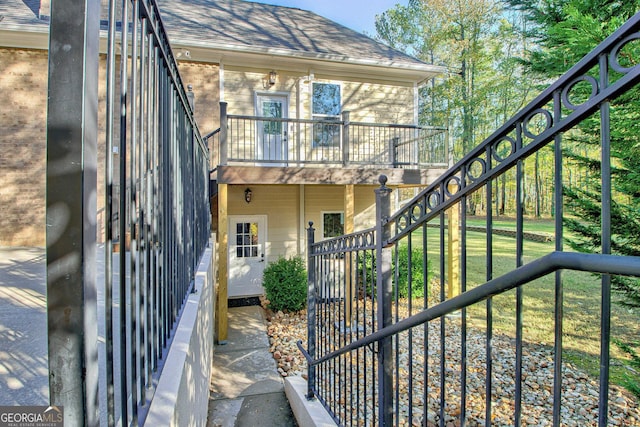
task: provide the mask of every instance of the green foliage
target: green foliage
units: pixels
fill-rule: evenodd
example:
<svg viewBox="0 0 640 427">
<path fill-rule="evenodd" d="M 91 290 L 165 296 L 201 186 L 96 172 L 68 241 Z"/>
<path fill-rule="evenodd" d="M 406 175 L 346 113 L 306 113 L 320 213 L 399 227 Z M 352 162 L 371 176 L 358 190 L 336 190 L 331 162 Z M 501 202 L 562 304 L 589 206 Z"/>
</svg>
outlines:
<svg viewBox="0 0 640 427">
<path fill-rule="evenodd" d="M 297 256 L 289 259 L 281 257 L 275 262 L 268 264 L 263 273 L 263 285 L 265 289 L 266 297 L 269 302 L 268 307 L 273 310 L 298 311 L 305 307 L 307 299 L 307 275 L 304 262 L 301 257 Z"/>
<path fill-rule="evenodd" d="M 428 292 L 428 287 L 431 277 L 433 276 L 430 261 L 427 262 L 426 283 L 423 261 L 423 253 L 422 249 L 412 248 L 411 261 L 411 277 L 409 277 L 409 257 L 407 245 L 403 245 L 398 248 L 397 253 L 392 254 L 393 290 L 395 295 L 397 283 L 397 292 L 399 298 L 409 298 L 409 279 L 411 279 L 411 299 L 425 297 L 425 282 Z M 375 255 L 369 252 L 365 252 L 364 256 L 360 256 L 357 261 L 358 273 L 360 277 L 364 277 L 366 268 L 366 275 L 368 284 L 372 283 L 371 277 L 375 281 L 376 268 L 375 263 Z M 366 290 L 368 295 L 372 295 L 372 289 L 369 284 Z"/>
<path fill-rule="evenodd" d="M 634 374 L 629 373 L 625 375 L 625 387 L 640 399 L 640 356 L 633 346 L 627 343 L 622 342 L 619 340 L 614 340 L 614 343 L 631 358 L 630 363 L 629 362 L 631 369 Z M 635 347 L 637 348 L 640 344 L 640 343 L 636 343 Z"/>
<path fill-rule="evenodd" d="M 533 26 L 538 45 L 530 58 L 529 69 L 537 75 L 551 79 L 560 76 L 618 28 L 640 8 L 640 0 L 557 0 L 542 3 L 531 0 L 507 0 L 510 5 L 527 11 L 527 15 Z M 611 209 L 611 253 L 635 257 L 640 255 L 640 167 L 640 144 L 638 144 L 640 104 L 640 90 L 636 87 L 611 102 L 610 135 L 612 192 Z M 602 179 L 600 123 L 596 115 L 581 122 L 576 128 L 563 136 L 563 157 L 571 174 L 579 176 L 581 180 L 567 183 L 563 189 L 566 210 L 571 216 L 562 219 L 570 233 L 569 245 L 575 250 L 590 253 L 602 253 L 604 244 L 602 237 Z M 612 275 L 611 282 L 623 305 L 640 308 L 640 280 Z M 629 43 L 619 55 L 626 67 L 636 65 L 640 49 L 637 43 Z M 618 347 L 630 356 L 636 368 L 640 367 L 640 359 L 630 343 L 617 342 Z M 588 97 L 589 87 L 577 88 L 570 94 L 580 103 Z M 638 396 L 640 390 L 640 381 L 637 377 L 628 379 L 626 386 Z M 611 72 L 611 80 L 619 78 L 616 72 Z M 597 77 L 597 69 L 586 72 Z"/>
</svg>

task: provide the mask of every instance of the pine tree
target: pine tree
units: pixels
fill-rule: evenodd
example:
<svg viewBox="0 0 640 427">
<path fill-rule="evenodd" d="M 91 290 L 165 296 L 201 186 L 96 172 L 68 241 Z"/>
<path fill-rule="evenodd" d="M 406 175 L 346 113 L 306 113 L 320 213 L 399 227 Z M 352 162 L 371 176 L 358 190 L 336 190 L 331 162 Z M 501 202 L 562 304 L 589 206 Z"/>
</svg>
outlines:
<svg viewBox="0 0 640 427">
<path fill-rule="evenodd" d="M 532 22 L 539 49 L 532 53 L 527 67 L 532 73 L 549 78 L 557 78 L 590 51 L 640 9 L 640 0 L 615 1 L 611 0 L 552 0 L 541 2 L 534 0 L 506 0 L 511 6 L 526 11 L 526 15 Z M 610 141 L 612 170 L 611 243 L 612 253 L 640 257 L 640 90 L 636 87 L 610 104 L 611 137 Z M 566 227 L 576 237 L 568 241 L 572 248 L 580 252 L 599 253 L 602 249 L 601 214 L 602 198 L 600 148 L 600 118 L 596 115 L 584 121 L 573 131 L 563 137 L 564 154 L 567 166 L 583 176 L 580 185 L 567 185 L 563 186 L 565 207 L 570 216 L 564 220 Z M 640 309 L 640 280 L 619 276 L 612 276 L 612 287 L 619 297 L 618 303 L 633 309 Z M 637 354 L 634 349 L 640 343 L 621 343 L 617 345 L 637 362 Z M 640 388 L 640 379 L 630 377 L 627 387 L 637 395 Z M 640 57 L 638 46 L 629 45 L 626 60 Z M 630 62 L 624 66 L 636 65 Z"/>
</svg>

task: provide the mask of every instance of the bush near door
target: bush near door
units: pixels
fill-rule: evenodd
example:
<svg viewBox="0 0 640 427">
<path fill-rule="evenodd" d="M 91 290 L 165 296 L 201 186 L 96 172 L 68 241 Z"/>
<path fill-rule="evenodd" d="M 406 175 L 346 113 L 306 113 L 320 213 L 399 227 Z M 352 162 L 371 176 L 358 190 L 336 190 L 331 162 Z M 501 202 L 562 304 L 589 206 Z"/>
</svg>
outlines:
<svg viewBox="0 0 640 427">
<path fill-rule="evenodd" d="M 287 259 L 281 257 L 275 262 L 268 264 L 263 273 L 263 285 L 268 303 L 267 307 L 275 312 L 279 310 L 295 312 L 300 310 L 305 307 L 307 299 L 307 274 L 304 261 L 301 257 L 297 256 Z"/>
</svg>

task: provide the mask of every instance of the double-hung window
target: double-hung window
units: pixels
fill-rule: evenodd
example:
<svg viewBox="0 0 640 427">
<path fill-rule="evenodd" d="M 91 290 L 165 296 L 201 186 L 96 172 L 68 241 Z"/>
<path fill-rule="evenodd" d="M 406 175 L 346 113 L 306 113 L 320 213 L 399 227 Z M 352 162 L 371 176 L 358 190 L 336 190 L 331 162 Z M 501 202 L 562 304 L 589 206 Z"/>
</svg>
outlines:
<svg viewBox="0 0 640 427">
<path fill-rule="evenodd" d="M 313 131 L 313 147 L 336 147 L 340 145 L 340 135 L 341 127 L 339 123 L 334 124 L 329 122 L 337 122 L 340 120 L 341 98 L 341 89 L 339 84 L 314 82 L 312 85 L 312 118 L 323 123 L 314 124 Z"/>
</svg>

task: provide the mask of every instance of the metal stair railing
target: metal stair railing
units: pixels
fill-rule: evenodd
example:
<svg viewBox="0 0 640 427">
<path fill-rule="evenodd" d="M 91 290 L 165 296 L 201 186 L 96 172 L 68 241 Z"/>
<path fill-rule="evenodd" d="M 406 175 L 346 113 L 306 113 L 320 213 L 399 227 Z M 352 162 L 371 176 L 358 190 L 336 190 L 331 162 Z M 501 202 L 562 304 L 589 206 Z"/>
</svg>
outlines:
<svg viewBox="0 0 640 427">
<path fill-rule="evenodd" d="M 640 83 L 640 48 L 640 14 L 633 17 L 510 120 L 397 212 L 391 215 L 391 192 L 382 176 L 376 199 L 376 228 L 315 243 L 312 223 L 308 231 L 309 306 L 307 351 L 301 343 L 297 344 L 308 361 L 308 398 L 318 398 L 339 425 L 445 425 L 450 422 L 522 426 L 524 416 L 542 417 L 556 427 L 569 421 L 608 425 L 612 404 L 609 380 L 611 332 L 611 275 L 640 276 L 640 258 L 611 254 L 611 208 L 612 200 L 610 104 Z M 597 397 L 593 397 L 585 416 L 564 410 L 566 386 L 563 382 L 564 287 L 562 269 L 601 274 L 599 380 Z M 563 241 L 563 135 L 594 114 L 600 114 L 601 209 L 601 254 L 566 253 Z M 554 245 L 547 255 L 528 260 L 524 240 L 524 164 L 531 155 L 552 144 L 553 152 Z M 524 288 L 544 285 L 534 281 L 549 276 L 553 303 L 551 363 L 539 368 L 549 379 L 549 396 L 542 407 L 534 407 L 523 398 L 533 392 L 524 371 L 526 342 Z M 494 258 L 493 186 L 504 173 L 515 185 L 515 236 L 508 245 L 513 261 L 511 268 L 497 265 Z M 493 299 L 499 296 L 513 299 L 515 337 L 507 338 L 507 349 L 493 346 L 505 340 L 495 332 Z M 472 196 L 483 204 L 486 233 L 484 245 L 472 248 L 467 239 L 467 209 Z M 493 377 L 502 366 L 493 366 L 499 351 L 509 353 L 510 385 L 497 384 Z M 467 261 L 472 255 L 485 260 L 483 279 L 471 279 Z M 483 311 L 483 333 L 472 332 L 469 313 Z M 482 387 L 472 388 L 473 382 L 482 381 Z M 636 415 L 627 411 L 626 415 L 640 422 Z"/>
</svg>

